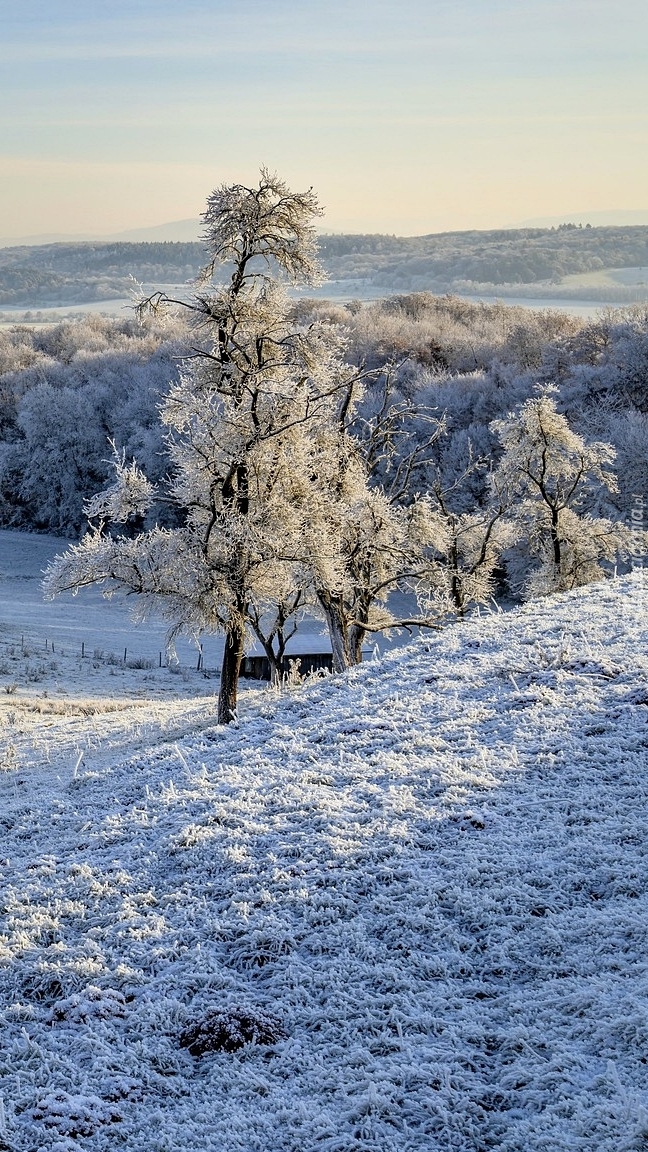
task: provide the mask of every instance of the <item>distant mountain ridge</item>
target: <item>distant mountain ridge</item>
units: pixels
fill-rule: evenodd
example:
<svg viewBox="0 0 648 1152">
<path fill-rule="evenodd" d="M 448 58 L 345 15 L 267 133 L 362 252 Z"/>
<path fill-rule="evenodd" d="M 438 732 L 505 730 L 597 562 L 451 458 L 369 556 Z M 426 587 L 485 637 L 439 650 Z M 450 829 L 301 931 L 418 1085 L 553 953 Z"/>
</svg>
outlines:
<svg viewBox="0 0 648 1152">
<path fill-rule="evenodd" d="M 189 242 L 200 240 L 201 222 L 197 217 L 158 225 L 128 230 L 108 235 L 99 235 L 91 233 L 74 234 L 58 233 L 50 233 L 13 237 L 0 238 L 0 249 L 27 246 L 40 246 L 58 243 L 70 244 L 81 243 L 143 242 L 152 241 Z"/>
<path fill-rule="evenodd" d="M 648 225 L 648 209 L 642 210 L 617 210 L 582 212 L 575 212 L 558 216 L 545 216 L 531 218 L 520 222 L 519 227 L 548 227 L 557 226 L 566 222 L 585 225 L 589 224 L 594 227 Z"/>
<path fill-rule="evenodd" d="M 7 247 L 38 246 L 56 243 L 73 244 L 77 243 L 152 242 L 158 241 L 175 242 L 196 242 L 200 240 L 202 223 L 199 216 L 156 225 L 140 227 L 107 234 L 92 232 L 73 234 L 57 232 L 8 237 L 0 237 L 0 249 Z M 530 228 L 551 228 L 570 223 L 585 226 L 589 224 L 593 227 L 615 227 L 648 226 L 648 208 L 641 210 L 616 210 L 566 213 L 557 215 L 530 218 L 518 222 L 505 231 L 524 230 Z M 347 235 L 339 230 L 331 231 L 322 230 L 322 235 Z M 461 234 L 461 232 L 437 234 Z"/>
</svg>

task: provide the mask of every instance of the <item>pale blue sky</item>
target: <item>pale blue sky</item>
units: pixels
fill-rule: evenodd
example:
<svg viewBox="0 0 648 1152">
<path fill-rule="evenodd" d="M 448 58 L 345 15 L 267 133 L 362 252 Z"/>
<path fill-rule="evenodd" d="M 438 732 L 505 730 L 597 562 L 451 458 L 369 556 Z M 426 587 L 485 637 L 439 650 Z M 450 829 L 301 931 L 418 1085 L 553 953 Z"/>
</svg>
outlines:
<svg viewBox="0 0 648 1152">
<path fill-rule="evenodd" d="M 222 181 L 253 181 L 261 163 L 279 171 L 295 188 L 314 186 L 327 210 L 324 225 L 332 229 L 410 233 L 469 227 L 507 226 L 528 218 L 588 211 L 648 209 L 648 3 L 644 0 L 342 0 L 117 0 L 21 0 L 0 0 L 0 236 L 61 231 L 106 233 L 198 215 L 211 188 Z"/>
</svg>

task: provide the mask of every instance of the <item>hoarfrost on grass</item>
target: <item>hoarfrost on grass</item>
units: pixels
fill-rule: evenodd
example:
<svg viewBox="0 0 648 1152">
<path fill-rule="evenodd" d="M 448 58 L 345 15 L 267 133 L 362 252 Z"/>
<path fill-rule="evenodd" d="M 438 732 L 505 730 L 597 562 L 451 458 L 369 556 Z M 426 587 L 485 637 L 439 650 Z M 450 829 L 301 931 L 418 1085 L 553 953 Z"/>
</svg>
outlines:
<svg viewBox="0 0 648 1152">
<path fill-rule="evenodd" d="M 282 698 L 264 693 L 251 699 L 236 729 L 211 728 L 206 710 L 194 730 L 120 753 L 118 742 L 86 747 L 79 772 L 21 767 L 0 776 L 3 798 L 0 1064 L 8 1143 L 17 1150 L 165 1150 L 380 1152 L 545 1152 L 616 1152 L 644 1147 L 648 1136 L 648 964 L 645 817 L 648 724 L 647 589 L 639 574 L 503 614 L 485 615 L 339 677 L 312 683 Z M 218 1027 L 233 1020 L 274 1021 L 274 1029 L 228 1051 Z M 203 1025 L 216 1039 L 194 1057 L 181 1041 Z M 119 725 L 119 713 L 82 722 Z"/>
</svg>

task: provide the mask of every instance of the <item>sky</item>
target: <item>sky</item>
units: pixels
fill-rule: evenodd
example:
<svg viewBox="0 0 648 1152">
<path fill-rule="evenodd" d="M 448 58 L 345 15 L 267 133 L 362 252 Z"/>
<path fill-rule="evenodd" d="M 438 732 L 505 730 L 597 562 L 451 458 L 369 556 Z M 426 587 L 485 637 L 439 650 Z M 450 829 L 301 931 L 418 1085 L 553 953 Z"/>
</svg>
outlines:
<svg viewBox="0 0 648 1152">
<path fill-rule="evenodd" d="M 639 0 L 154 0 L 0 0 L 0 236 L 7 238 L 55 233 L 104 235 L 199 216 L 209 192 L 220 183 L 255 183 L 261 164 L 275 170 L 297 191 L 313 185 L 325 210 L 324 230 L 416 234 L 457 229 L 507 227 L 538 218 L 570 219 L 581 213 L 648 213 L 648 3 Z"/>
</svg>

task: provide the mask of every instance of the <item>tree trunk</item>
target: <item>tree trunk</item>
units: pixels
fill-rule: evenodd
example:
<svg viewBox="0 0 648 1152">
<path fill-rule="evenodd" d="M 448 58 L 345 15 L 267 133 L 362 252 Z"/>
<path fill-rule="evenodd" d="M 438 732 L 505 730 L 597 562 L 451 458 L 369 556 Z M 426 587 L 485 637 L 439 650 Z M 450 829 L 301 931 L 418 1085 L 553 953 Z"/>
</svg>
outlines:
<svg viewBox="0 0 648 1152">
<path fill-rule="evenodd" d="M 325 614 L 331 643 L 333 670 L 338 673 L 346 671 L 351 665 L 351 661 L 348 632 L 344 615 L 342 600 L 340 596 L 333 596 L 327 592 L 322 592 L 317 594 Z"/>
<path fill-rule="evenodd" d="M 557 508 L 551 507 L 551 537 L 553 553 L 553 559 L 557 572 L 558 578 L 560 578 L 561 572 L 561 542 L 559 532 L 559 513 Z"/>
<path fill-rule="evenodd" d="M 352 665 L 359 665 L 362 661 L 362 648 L 366 635 L 366 630 L 359 624 L 353 624 L 349 633 L 349 645 L 350 661 Z"/>
<path fill-rule="evenodd" d="M 281 667 L 283 659 L 283 651 L 275 652 L 272 641 L 263 639 L 262 644 L 269 664 L 270 672 L 270 685 L 277 688 L 281 683 Z"/>
<path fill-rule="evenodd" d="M 275 622 L 267 635 L 263 632 L 258 615 L 252 621 L 252 626 L 257 637 L 263 648 L 270 667 L 270 684 L 276 687 L 280 685 L 282 680 L 282 670 L 288 641 L 294 636 L 297 629 L 296 624 L 287 636 L 284 626 L 291 612 L 285 613 L 282 605 L 279 605 Z"/>
<path fill-rule="evenodd" d="M 454 535 L 449 555 L 451 576 L 450 578 L 451 598 L 458 615 L 462 618 L 464 615 L 464 605 L 463 590 L 459 570 L 459 559 L 457 543 L 457 539 Z"/>
<path fill-rule="evenodd" d="M 226 633 L 221 673 L 221 679 L 218 703 L 218 724 L 228 724 L 236 718 L 238 685 L 242 660 L 244 652 L 245 629 L 243 624 L 231 624 Z"/>
</svg>

